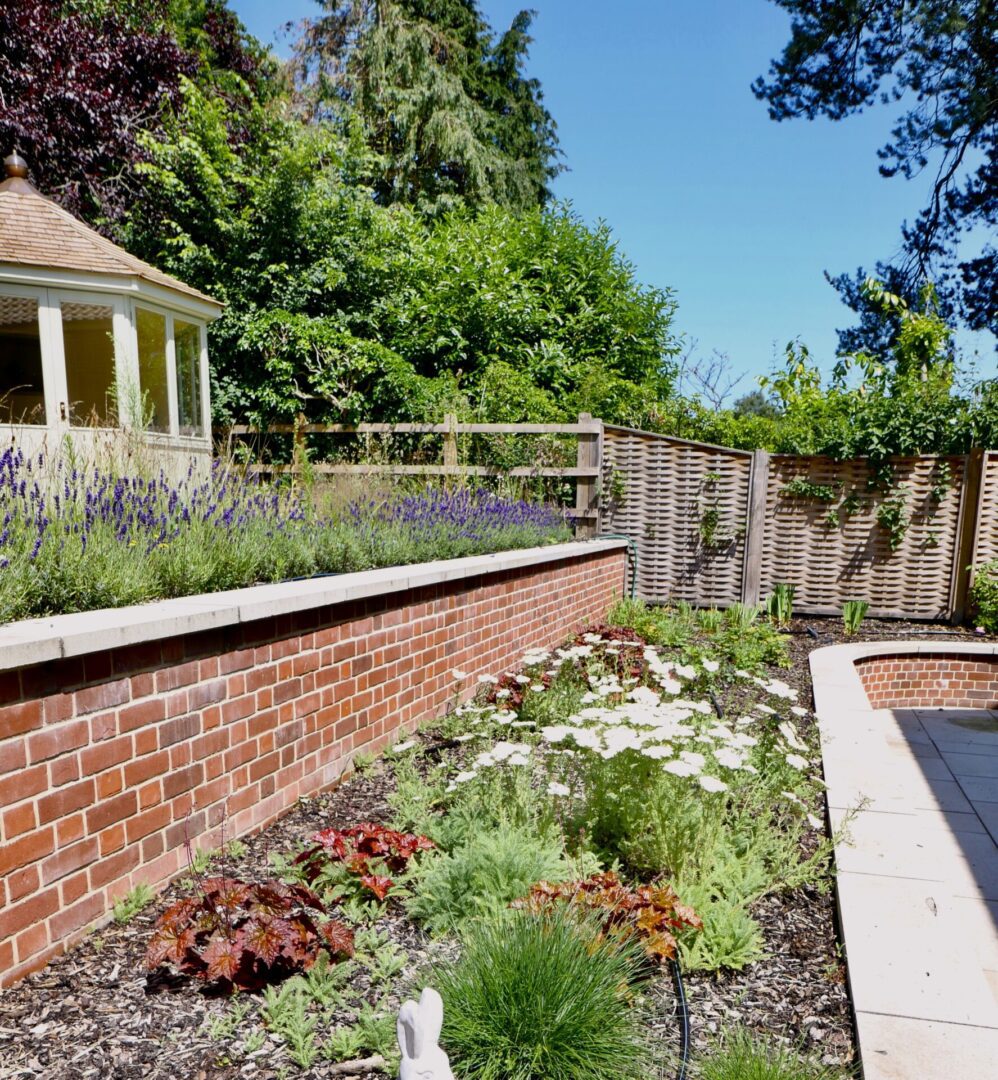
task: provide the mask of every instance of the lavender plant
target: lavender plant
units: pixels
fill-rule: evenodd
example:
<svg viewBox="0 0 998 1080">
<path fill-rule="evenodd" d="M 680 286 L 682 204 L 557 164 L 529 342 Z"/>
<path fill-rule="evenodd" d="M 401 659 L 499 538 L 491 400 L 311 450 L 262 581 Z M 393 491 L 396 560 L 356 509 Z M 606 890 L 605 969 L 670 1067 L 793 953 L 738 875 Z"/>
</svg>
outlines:
<svg viewBox="0 0 998 1080">
<path fill-rule="evenodd" d="M 205 476 L 191 467 L 176 484 L 166 476 L 124 476 L 102 466 L 82 468 L 65 456 L 51 461 L 11 447 L 0 456 L 0 621 L 109 607 L 321 573 L 333 573 L 524 547 L 565 539 L 570 535 L 562 515 L 548 507 L 503 499 L 484 491 L 432 489 L 417 495 L 354 503 L 340 514 L 319 514 L 308 499 L 284 486 L 247 477 L 216 462 Z"/>
</svg>

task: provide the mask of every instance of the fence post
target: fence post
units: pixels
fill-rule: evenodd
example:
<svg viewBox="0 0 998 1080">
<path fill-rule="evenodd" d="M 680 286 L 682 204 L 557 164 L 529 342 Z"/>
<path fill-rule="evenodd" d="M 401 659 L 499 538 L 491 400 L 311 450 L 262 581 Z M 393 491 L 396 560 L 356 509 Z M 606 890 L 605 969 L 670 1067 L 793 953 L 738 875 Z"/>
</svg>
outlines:
<svg viewBox="0 0 998 1080">
<path fill-rule="evenodd" d="M 758 605 L 761 599 L 761 564 L 766 525 L 766 512 L 770 459 L 769 452 L 757 449 L 753 454 L 750 472 L 745 531 L 744 559 L 742 578 L 741 603 L 752 606 Z"/>
<path fill-rule="evenodd" d="M 597 535 L 599 530 L 599 477 L 580 477 L 576 480 L 576 537 L 581 538 L 591 538 Z M 578 433 L 577 465 L 578 469 L 601 469 L 601 429 L 595 429 L 590 432 L 582 432 Z M 593 417 L 588 413 L 580 413 L 578 419 L 580 425 L 593 424 Z"/>
<path fill-rule="evenodd" d="M 447 413 L 443 419 L 447 429 L 443 436 L 443 463 L 445 467 L 458 467 L 458 448 L 456 431 L 457 423 L 457 414 Z"/>
<path fill-rule="evenodd" d="M 953 576 L 951 623 L 956 624 L 962 623 L 966 617 L 970 584 L 976 544 L 976 536 L 979 517 L 985 458 L 985 450 L 973 448 L 967 456 L 961 492 L 961 502 L 957 530 L 957 540 L 954 551 L 955 562 Z"/>
<path fill-rule="evenodd" d="M 307 420 L 305 414 L 300 412 L 295 416 L 293 439 L 292 468 L 292 487 L 297 486 L 300 482 L 303 469 L 306 460 L 305 427 Z"/>
</svg>

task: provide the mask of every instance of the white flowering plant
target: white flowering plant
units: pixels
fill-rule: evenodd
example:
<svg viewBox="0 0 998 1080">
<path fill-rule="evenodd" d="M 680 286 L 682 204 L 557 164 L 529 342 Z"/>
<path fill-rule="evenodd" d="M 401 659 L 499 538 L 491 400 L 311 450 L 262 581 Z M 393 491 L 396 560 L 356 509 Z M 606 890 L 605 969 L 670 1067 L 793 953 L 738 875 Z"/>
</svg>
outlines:
<svg viewBox="0 0 998 1080">
<path fill-rule="evenodd" d="M 692 637 L 680 648 L 650 645 L 635 628 L 603 624 L 585 629 L 559 649 L 529 649 L 515 667 L 480 681 L 476 699 L 457 707 L 448 725 L 451 754 L 445 755 L 435 781 L 432 820 L 398 820 L 396 826 L 419 829 L 448 851 L 480 832 L 514 826 L 548 842 L 555 838 L 568 857 L 590 857 L 641 882 L 669 878 L 685 901 L 687 892 L 701 906 L 706 930 L 695 946 L 680 944 L 688 961 L 702 967 L 742 966 L 758 955 L 762 941 L 748 907 L 767 892 L 821 879 L 828 844 L 805 839 L 820 825 L 818 759 L 802 724 L 807 714 L 792 686 L 755 661 L 743 667 L 727 646 L 738 626 L 721 613 L 711 621 L 718 631 L 709 646 L 701 649 Z"/>
</svg>

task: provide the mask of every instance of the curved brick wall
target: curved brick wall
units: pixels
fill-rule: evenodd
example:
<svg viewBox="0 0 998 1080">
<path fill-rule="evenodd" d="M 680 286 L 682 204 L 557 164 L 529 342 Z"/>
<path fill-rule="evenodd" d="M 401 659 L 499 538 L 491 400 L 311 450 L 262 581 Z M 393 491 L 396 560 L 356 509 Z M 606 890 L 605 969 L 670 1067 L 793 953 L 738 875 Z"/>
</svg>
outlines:
<svg viewBox="0 0 998 1080">
<path fill-rule="evenodd" d="M 898 655 L 887 655 L 857 659 L 855 666 L 872 708 L 949 707 L 989 709 L 998 707 L 998 658 L 980 655 L 941 652 Z"/>
<path fill-rule="evenodd" d="M 185 836 L 198 847 L 218 846 L 223 820 L 226 839 L 259 830 L 304 796 L 333 786 L 358 749 L 380 750 L 399 733 L 440 714 L 455 695 L 454 667 L 474 677 L 515 663 L 526 648 L 555 645 L 582 623 L 601 617 L 623 590 L 625 570 L 623 543 L 574 544 L 189 598 L 129 609 L 32 621 L 0 630 L 0 730 L 0 988 L 39 967 L 106 915 L 114 901 L 140 882 L 160 886 L 185 867 Z"/>
</svg>

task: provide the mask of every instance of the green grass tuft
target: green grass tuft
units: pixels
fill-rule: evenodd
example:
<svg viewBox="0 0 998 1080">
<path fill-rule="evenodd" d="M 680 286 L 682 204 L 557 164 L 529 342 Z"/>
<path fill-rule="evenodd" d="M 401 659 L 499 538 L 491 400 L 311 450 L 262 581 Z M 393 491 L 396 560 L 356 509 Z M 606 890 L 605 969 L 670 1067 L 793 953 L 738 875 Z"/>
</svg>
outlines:
<svg viewBox="0 0 998 1080">
<path fill-rule="evenodd" d="M 841 1071 L 829 1068 L 799 1055 L 792 1050 L 756 1035 L 744 1028 L 737 1028 L 723 1036 L 718 1049 L 696 1069 L 695 1080 L 844 1080 L 847 1074 Z"/>
<path fill-rule="evenodd" d="M 479 923 L 467 938 L 462 956 L 449 967 L 434 970 L 431 981 L 444 998 L 444 1025 L 441 1044 L 448 1052 L 456 1077 L 478 1080 L 647 1080 L 656 1074 L 655 1060 L 647 1041 L 643 1010 L 633 991 L 643 964 L 639 947 L 597 938 L 594 929 L 563 914 L 544 918 L 518 913 L 506 921 Z"/>
</svg>

